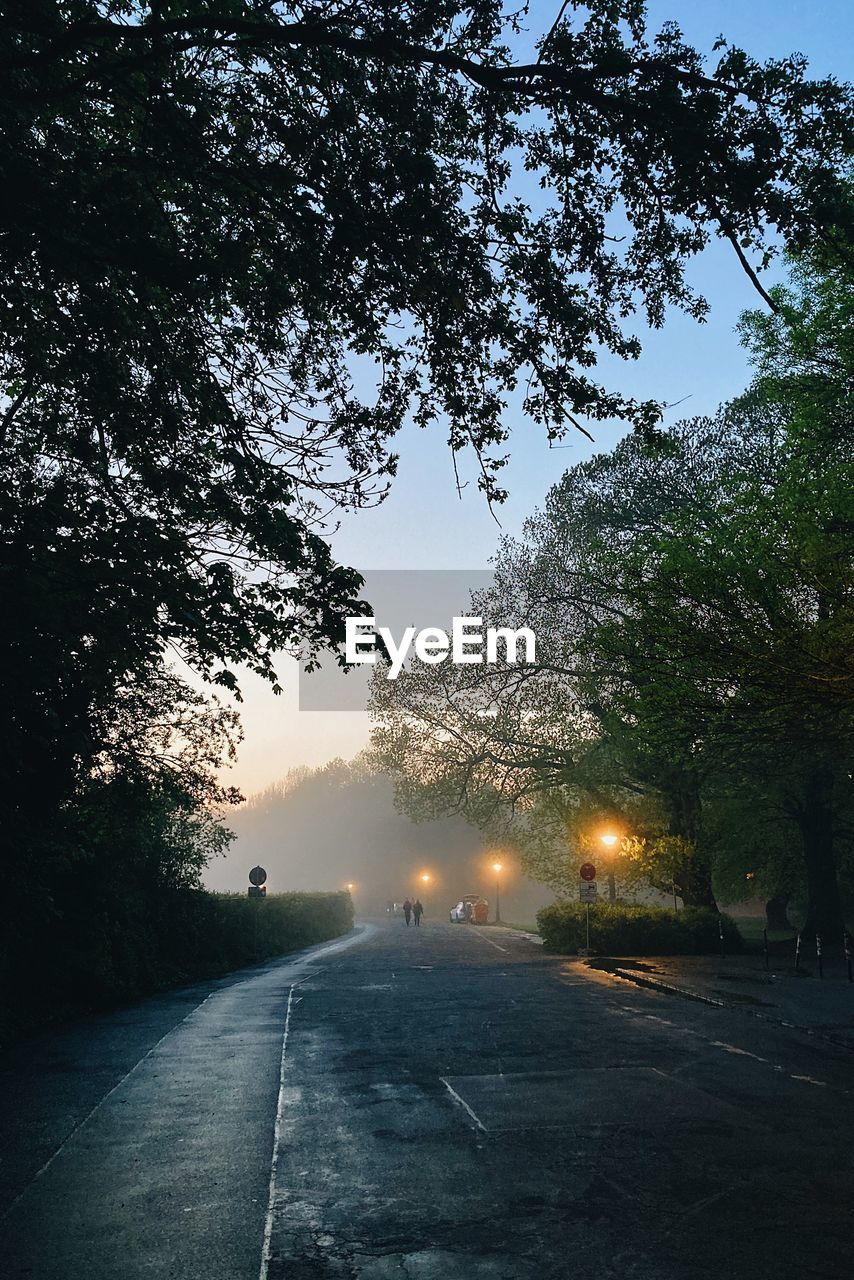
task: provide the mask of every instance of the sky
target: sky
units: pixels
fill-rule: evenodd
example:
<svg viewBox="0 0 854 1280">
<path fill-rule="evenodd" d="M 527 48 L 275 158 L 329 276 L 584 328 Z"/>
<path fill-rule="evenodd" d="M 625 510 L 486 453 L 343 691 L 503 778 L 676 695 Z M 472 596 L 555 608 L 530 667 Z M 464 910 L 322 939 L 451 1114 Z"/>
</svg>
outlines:
<svg viewBox="0 0 854 1280">
<path fill-rule="evenodd" d="M 511 413 L 511 462 L 501 477 L 511 495 L 498 512 L 500 528 L 474 483 L 457 494 L 450 452 L 441 429 L 404 431 L 399 438 L 400 467 L 389 498 L 378 508 L 347 515 L 331 539 L 336 560 L 360 569 L 481 569 L 487 566 L 501 533 L 515 534 L 567 468 L 613 446 L 626 429 L 619 423 L 597 427 L 595 445 L 578 436 L 568 437 L 560 448 L 549 449 L 543 434 Z M 761 304 L 729 246 L 716 240 L 691 268 L 690 280 L 711 302 L 711 314 L 703 326 L 674 312 L 663 330 L 643 334 L 644 355 L 629 365 L 610 357 L 599 364 L 598 378 L 637 397 L 677 404 L 668 420 L 710 412 L 745 386 L 750 371 L 733 329 L 741 311 Z M 691 44 L 709 54 L 719 33 L 760 59 L 800 52 L 809 58 L 812 75 L 850 79 L 854 70 L 854 4 L 849 0 L 652 0 L 648 5 L 650 30 L 676 19 Z M 336 757 L 349 758 L 366 745 L 370 725 L 364 711 L 299 711 L 296 664 L 283 662 L 284 695 L 276 696 L 256 677 L 242 674 L 244 743 L 227 779 L 250 795 L 282 777 L 295 765 L 319 765 Z M 531 25 L 535 30 L 547 30 L 558 5 L 532 0 Z"/>
</svg>

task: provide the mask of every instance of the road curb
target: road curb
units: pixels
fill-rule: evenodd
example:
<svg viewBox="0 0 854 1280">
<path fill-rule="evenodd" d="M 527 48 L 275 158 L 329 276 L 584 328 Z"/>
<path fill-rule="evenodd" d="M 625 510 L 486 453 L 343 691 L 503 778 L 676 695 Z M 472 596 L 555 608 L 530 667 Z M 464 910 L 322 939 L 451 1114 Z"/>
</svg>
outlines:
<svg viewBox="0 0 854 1280">
<path fill-rule="evenodd" d="M 606 968 L 596 966 L 600 972 L 605 972 L 638 986 L 707 1005 L 745 1014 L 761 1021 L 787 1029 L 791 1029 L 828 1043 L 854 1054 L 854 1041 L 840 1038 L 826 1031 L 797 1023 L 738 1004 L 714 998 L 688 988 L 684 988 L 625 969 L 618 966 Z M 587 968 L 595 967 L 587 964 Z"/>
</svg>

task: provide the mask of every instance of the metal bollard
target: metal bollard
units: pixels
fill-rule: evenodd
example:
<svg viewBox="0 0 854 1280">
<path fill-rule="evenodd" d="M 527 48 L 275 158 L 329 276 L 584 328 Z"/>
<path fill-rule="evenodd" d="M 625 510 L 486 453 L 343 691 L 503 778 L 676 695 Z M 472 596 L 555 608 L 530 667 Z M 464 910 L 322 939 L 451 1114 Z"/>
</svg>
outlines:
<svg viewBox="0 0 854 1280">
<path fill-rule="evenodd" d="M 799 971 L 800 959 L 801 936 L 800 932 L 798 932 L 796 940 L 795 963 L 795 971 Z"/>
<path fill-rule="evenodd" d="M 847 930 L 844 930 L 843 937 L 843 942 L 844 954 L 847 970 L 847 976 L 850 984 L 854 980 L 854 974 L 852 974 L 852 960 L 850 946 L 850 939 Z"/>
<path fill-rule="evenodd" d="M 763 929 L 763 946 L 765 965 L 766 971 L 769 967 L 769 957 L 768 944 L 767 929 Z"/>
<path fill-rule="evenodd" d="M 724 934 L 723 929 L 722 918 L 719 914 L 718 923 L 721 957 L 724 959 L 725 955 Z"/>
<path fill-rule="evenodd" d="M 816 950 L 818 966 L 818 974 L 819 978 L 823 978 L 823 971 L 822 948 L 820 935 L 816 934 Z"/>
</svg>

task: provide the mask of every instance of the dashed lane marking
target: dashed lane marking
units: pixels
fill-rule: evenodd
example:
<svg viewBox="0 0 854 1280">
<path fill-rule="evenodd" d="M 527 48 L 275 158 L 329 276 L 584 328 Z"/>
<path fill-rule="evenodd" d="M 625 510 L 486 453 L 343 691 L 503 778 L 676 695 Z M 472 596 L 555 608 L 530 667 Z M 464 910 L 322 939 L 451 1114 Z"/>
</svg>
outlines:
<svg viewBox="0 0 854 1280">
<path fill-rule="evenodd" d="M 471 1107 L 458 1093 L 450 1084 L 446 1078 L 440 1077 L 441 1081 L 445 1086 L 452 1097 L 466 1112 L 480 1131 L 486 1133 L 486 1128 Z"/>
<path fill-rule="evenodd" d="M 666 1019 L 650 1014 L 646 1014 L 627 1006 L 621 1006 L 618 1012 L 631 1014 L 663 1025 L 685 1034 L 694 1036 L 710 1047 L 720 1049 L 729 1054 L 752 1059 L 769 1067 L 777 1073 L 786 1072 L 783 1066 L 771 1062 L 766 1058 L 752 1052 L 726 1042 L 708 1039 L 692 1028 L 681 1027 Z M 802 1074 L 787 1073 L 790 1079 L 812 1084 L 821 1087 L 828 1087 L 827 1082 Z M 848 1095 L 850 1090 L 836 1088 L 836 1092 Z"/>
<path fill-rule="evenodd" d="M 491 946 L 507 954 L 508 949 L 499 945 L 479 931 L 475 933 L 481 940 L 487 943 Z"/>
<path fill-rule="evenodd" d="M 751 1052 L 725 1042 L 715 1041 L 709 1041 L 710 1046 L 720 1048 L 731 1054 L 750 1058 L 766 1064 L 769 1060 Z"/>
</svg>

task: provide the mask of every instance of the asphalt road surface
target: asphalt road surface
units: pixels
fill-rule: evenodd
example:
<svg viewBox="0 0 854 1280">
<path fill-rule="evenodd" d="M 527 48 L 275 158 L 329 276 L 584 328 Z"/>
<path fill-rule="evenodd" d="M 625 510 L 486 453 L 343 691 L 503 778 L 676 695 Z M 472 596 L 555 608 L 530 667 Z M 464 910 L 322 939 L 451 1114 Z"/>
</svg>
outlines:
<svg viewBox="0 0 854 1280">
<path fill-rule="evenodd" d="M 394 920 L 334 944 L 209 985 L 176 992 L 29 1044 L 1 1063 L 0 1266 L 6 1276 L 45 1280 L 358 1280 L 671 1280 L 849 1276 L 854 1252 L 852 1054 L 799 1032 L 648 990 L 545 954 L 539 945 L 506 931 L 426 922 L 419 931 Z"/>
</svg>

